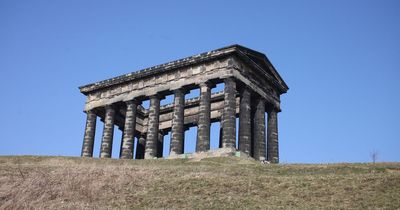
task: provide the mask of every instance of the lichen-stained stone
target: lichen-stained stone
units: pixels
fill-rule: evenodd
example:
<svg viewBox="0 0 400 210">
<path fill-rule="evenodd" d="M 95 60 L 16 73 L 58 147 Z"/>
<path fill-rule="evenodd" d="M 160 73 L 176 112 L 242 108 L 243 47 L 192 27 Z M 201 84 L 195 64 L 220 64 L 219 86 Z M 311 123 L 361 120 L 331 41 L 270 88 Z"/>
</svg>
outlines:
<svg viewBox="0 0 400 210">
<path fill-rule="evenodd" d="M 273 109 L 268 110 L 268 114 L 267 133 L 267 160 L 271 162 L 272 163 L 279 163 L 279 155 L 278 138 L 278 134 L 277 115 L 277 110 L 272 108 Z"/>
<path fill-rule="evenodd" d="M 96 117 L 97 119 L 96 113 L 92 110 L 90 110 L 86 112 L 87 116 L 86 125 L 85 129 L 84 138 L 81 155 L 83 157 L 92 157 L 93 155 L 93 150 L 95 134 L 96 124 Z"/>
<path fill-rule="evenodd" d="M 135 100 L 131 100 L 126 102 L 126 109 L 125 122 L 123 136 L 122 146 L 121 151 L 121 156 L 120 154 L 121 159 L 132 159 L 133 157 L 133 153 L 134 135 L 136 124 L 136 115 L 138 102 Z"/>
<path fill-rule="evenodd" d="M 222 141 L 222 146 L 223 148 L 228 147 L 236 148 L 236 83 L 234 79 L 235 78 L 230 77 L 225 79 L 224 80 L 225 85 L 224 88 L 224 107 L 222 123 L 223 134 Z"/>
<path fill-rule="evenodd" d="M 174 106 L 173 110 L 172 127 L 171 132 L 170 151 L 170 155 L 174 155 L 181 154 L 183 153 L 183 149 L 184 133 L 184 120 L 185 94 L 185 90 L 181 88 L 174 91 Z"/>
<path fill-rule="evenodd" d="M 109 105 L 105 107 L 106 112 L 105 115 L 104 125 L 100 153 L 100 158 L 111 158 L 112 152 L 113 135 L 114 131 L 114 130 L 115 108 L 111 105 Z"/>
<path fill-rule="evenodd" d="M 251 90 L 246 86 L 241 90 L 240 98 L 240 102 L 239 123 L 239 142 L 238 140 L 239 146 L 238 144 L 239 151 L 243 152 L 249 155 L 251 154 L 251 101 Z"/>
<path fill-rule="evenodd" d="M 158 95 L 154 95 L 150 97 L 150 104 L 148 116 L 148 127 L 146 140 L 145 155 L 145 159 L 151 159 L 157 156 L 157 145 L 159 129 L 159 121 L 160 101 L 160 96 Z"/>
<path fill-rule="evenodd" d="M 211 115 L 211 92 L 212 84 L 208 82 L 202 82 L 204 83 L 200 83 L 200 99 L 199 103 L 198 122 L 197 139 L 196 146 L 196 150 L 197 152 L 209 150 L 210 148 L 210 127 L 211 123 L 210 119 Z"/>
<path fill-rule="evenodd" d="M 265 102 L 263 98 L 259 97 L 256 101 L 256 105 L 255 110 L 253 124 L 253 131 L 254 151 L 253 155 L 254 159 L 259 160 L 265 160 L 266 158 L 265 140 Z"/>
</svg>

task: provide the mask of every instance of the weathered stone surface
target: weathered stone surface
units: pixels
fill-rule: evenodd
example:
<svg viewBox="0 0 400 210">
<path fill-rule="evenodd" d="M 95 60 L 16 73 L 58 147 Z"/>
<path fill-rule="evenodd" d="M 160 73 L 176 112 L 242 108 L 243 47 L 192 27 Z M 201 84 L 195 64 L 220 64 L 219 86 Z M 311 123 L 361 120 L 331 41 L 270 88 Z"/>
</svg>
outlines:
<svg viewBox="0 0 400 210">
<path fill-rule="evenodd" d="M 93 108 L 104 106 L 104 104 L 110 104 L 126 100 L 129 98 L 137 98 L 143 95 L 149 97 L 152 95 L 162 92 L 173 92 L 170 90 L 178 89 L 184 86 L 190 86 L 194 84 L 198 84 L 199 81 L 206 81 L 214 79 L 218 79 L 222 76 L 230 76 L 233 72 L 229 68 L 228 63 L 228 59 L 222 59 L 217 62 L 211 62 L 204 64 L 202 64 L 191 67 L 175 69 L 171 70 L 171 74 L 177 75 L 173 79 L 165 78 L 165 80 L 159 80 L 160 76 L 154 75 L 149 75 L 145 78 L 135 78 L 134 80 L 116 85 L 110 86 L 106 89 L 101 91 L 95 90 L 88 92 L 87 102 L 84 110 L 94 109 Z M 203 70 L 193 72 L 193 68 L 196 69 L 198 68 Z M 83 90 L 88 89 L 92 89 L 90 88 L 83 88 Z M 147 91 L 141 91 L 145 89 Z M 99 84 L 98 86 L 103 86 Z M 218 71 L 214 70 L 218 69 Z"/>
<path fill-rule="evenodd" d="M 221 148 L 205 151 L 200 152 L 196 152 L 189 154 L 185 154 L 170 156 L 166 159 L 184 159 L 201 160 L 205 158 L 216 157 L 224 157 L 235 156 L 240 157 L 249 158 L 247 155 L 243 154 L 243 155 L 236 151 L 237 150 L 231 147 L 226 147 L 228 148 Z"/>
<path fill-rule="evenodd" d="M 112 106 L 106 106 L 105 108 L 106 112 L 105 115 L 105 119 L 102 138 L 100 154 L 100 158 L 110 158 L 112 154 L 112 146 L 113 140 L 114 126 L 115 108 Z"/>
<path fill-rule="evenodd" d="M 149 118 L 148 123 L 148 127 L 146 140 L 145 155 L 145 159 L 150 159 L 156 157 L 157 153 L 157 145 L 159 129 L 159 121 L 160 101 L 160 96 L 158 95 L 154 95 L 150 97 L 150 104 L 148 118 Z"/>
<path fill-rule="evenodd" d="M 244 87 L 241 91 L 240 109 L 239 120 L 239 139 L 238 144 L 239 151 L 243 152 L 247 154 L 251 154 L 251 131 L 251 92 L 249 88 L 248 87 Z"/>
<path fill-rule="evenodd" d="M 254 129 L 253 133 L 254 137 L 253 136 L 254 146 L 254 151 L 253 155 L 254 159 L 259 160 L 264 160 L 266 159 L 265 140 L 265 103 L 264 99 L 260 98 L 258 98 L 256 102 L 256 106 L 254 115 L 253 128 Z"/>
<path fill-rule="evenodd" d="M 212 84 L 210 83 L 204 82 L 206 83 L 200 83 L 200 102 L 199 106 L 198 123 L 196 149 L 197 152 L 201 151 L 205 151 L 210 149 L 210 127 L 211 123 L 210 119 L 211 115 L 211 102 L 210 104 L 211 98 L 211 88 Z"/>
<path fill-rule="evenodd" d="M 90 110 L 86 112 L 87 116 L 86 125 L 85 129 L 84 138 L 81 155 L 83 157 L 92 157 L 93 155 L 93 150 L 95 134 L 96 124 L 96 113 L 92 110 Z"/>
<path fill-rule="evenodd" d="M 271 162 L 272 163 L 279 163 L 279 157 L 278 138 L 278 132 L 277 115 L 277 111 L 274 109 L 270 109 L 269 111 L 268 109 L 268 114 L 267 139 L 267 160 Z"/>
<path fill-rule="evenodd" d="M 223 116 L 222 127 L 223 131 L 222 142 L 222 147 L 229 147 L 236 148 L 236 83 L 234 79 L 234 78 L 231 77 L 229 78 L 224 79 L 225 84 L 224 89 L 225 96 L 224 97 L 224 107 Z"/>
<path fill-rule="evenodd" d="M 173 110 L 172 127 L 171 133 L 170 148 L 170 153 L 171 155 L 182 154 L 183 152 L 184 131 L 184 120 L 185 96 L 185 92 L 186 91 L 181 88 L 174 91 L 174 106 Z"/>
<path fill-rule="evenodd" d="M 205 81 L 233 76 L 247 84 L 256 92 L 275 106 L 279 108 L 279 99 L 276 97 L 272 97 L 266 88 L 267 84 L 278 94 L 285 93 L 288 88 L 265 55 L 238 45 L 233 45 L 198 55 L 157 66 L 130 73 L 114 78 L 83 86 L 80 87 L 81 92 L 88 96 L 85 110 L 89 110 L 93 108 L 102 106 L 144 95 L 149 96 L 164 91 L 177 89 L 183 86 L 195 84 L 199 81 Z M 263 82 L 254 83 L 260 80 Z M 254 72 L 253 75 L 248 74 Z M 244 71 L 247 69 L 251 71 Z M 146 91 L 141 90 L 146 89 Z"/>
<path fill-rule="evenodd" d="M 124 129 L 123 136 L 123 140 L 121 146 L 121 153 L 120 157 L 123 159 L 132 159 L 134 151 L 133 150 L 134 137 L 136 122 L 136 118 L 137 102 L 136 100 L 126 101 L 126 113 Z"/>
</svg>

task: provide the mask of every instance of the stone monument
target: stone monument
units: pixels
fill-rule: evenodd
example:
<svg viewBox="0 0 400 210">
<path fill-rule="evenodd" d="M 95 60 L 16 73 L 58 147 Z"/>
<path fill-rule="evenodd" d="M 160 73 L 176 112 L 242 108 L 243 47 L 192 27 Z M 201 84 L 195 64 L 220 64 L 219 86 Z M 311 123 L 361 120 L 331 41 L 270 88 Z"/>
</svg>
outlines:
<svg viewBox="0 0 400 210">
<path fill-rule="evenodd" d="M 257 160 L 265 160 L 275 163 L 279 162 L 277 113 L 281 111 L 280 106 L 280 95 L 287 92 L 288 87 L 265 55 L 237 44 L 156 66 L 80 87 L 80 91 L 87 97 L 84 111 L 87 115 L 86 125 L 81 156 L 92 158 L 97 116 L 104 122 L 100 152 L 100 158 L 111 158 L 114 128 L 115 124 L 122 132 L 120 159 L 150 159 L 162 156 L 163 146 L 163 138 L 166 133 L 171 132 L 170 149 L 170 156 L 184 154 L 184 134 L 186 129 L 193 126 L 197 126 L 196 152 L 204 152 L 210 150 L 210 126 L 212 122 L 220 121 L 220 148 L 232 148 L 248 155 Z M 185 100 L 185 93 L 196 88 L 200 88 L 200 96 L 196 98 Z M 160 102 L 165 96 L 174 94 L 174 103 L 160 106 Z M 220 83 L 224 83 L 224 91 L 211 94 L 211 89 Z M 238 145 L 236 145 L 236 120 L 237 116 L 239 120 Z M 146 100 L 150 101 L 150 109 L 145 109 L 140 103 Z M 134 152 L 135 137 L 137 138 L 136 152 Z M 267 111 L 267 119 L 264 118 Z"/>
</svg>

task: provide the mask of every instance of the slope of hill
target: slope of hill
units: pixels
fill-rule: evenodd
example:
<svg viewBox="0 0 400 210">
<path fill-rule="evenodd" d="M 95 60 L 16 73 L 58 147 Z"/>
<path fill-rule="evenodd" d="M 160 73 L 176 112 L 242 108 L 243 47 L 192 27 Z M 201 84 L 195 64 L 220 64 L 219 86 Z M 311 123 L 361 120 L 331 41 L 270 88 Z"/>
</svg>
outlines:
<svg viewBox="0 0 400 210">
<path fill-rule="evenodd" d="M 323 208 L 379 208 L 400 209 L 400 163 L 357 164 L 271 165 L 263 165 L 254 161 L 236 157 L 222 158 L 209 158 L 198 161 L 184 159 L 172 160 L 139 160 L 89 159 L 66 157 L 45 157 L 23 156 L 21 157 L 0 157 L 0 209 L 30 208 L 39 209 L 106 209 L 175 208 L 212 208 L 216 209 L 227 208 L 294 208 L 298 209 Z"/>
</svg>

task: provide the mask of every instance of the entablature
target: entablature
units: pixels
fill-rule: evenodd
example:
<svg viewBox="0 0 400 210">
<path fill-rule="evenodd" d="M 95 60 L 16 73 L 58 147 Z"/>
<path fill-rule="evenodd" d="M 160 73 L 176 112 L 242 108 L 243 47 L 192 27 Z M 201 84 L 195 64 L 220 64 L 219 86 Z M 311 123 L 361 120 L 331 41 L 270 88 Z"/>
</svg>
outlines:
<svg viewBox="0 0 400 210">
<path fill-rule="evenodd" d="M 280 105 L 280 95 L 286 92 L 288 88 L 277 72 L 264 54 L 255 51 L 238 45 L 231 46 L 219 49 L 160 65 L 95 83 L 80 87 L 81 92 L 87 96 L 86 104 L 84 110 L 89 110 L 94 108 L 116 103 L 122 101 L 127 101 L 136 98 L 146 99 L 151 96 L 157 94 L 162 94 L 166 95 L 171 94 L 175 90 L 183 87 L 188 88 L 194 88 L 202 82 L 209 81 L 216 83 L 222 82 L 224 78 L 230 77 L 234 77 L 240 82 L 248 86 L 255 92 L 279 109 Z"/>
</svg>

